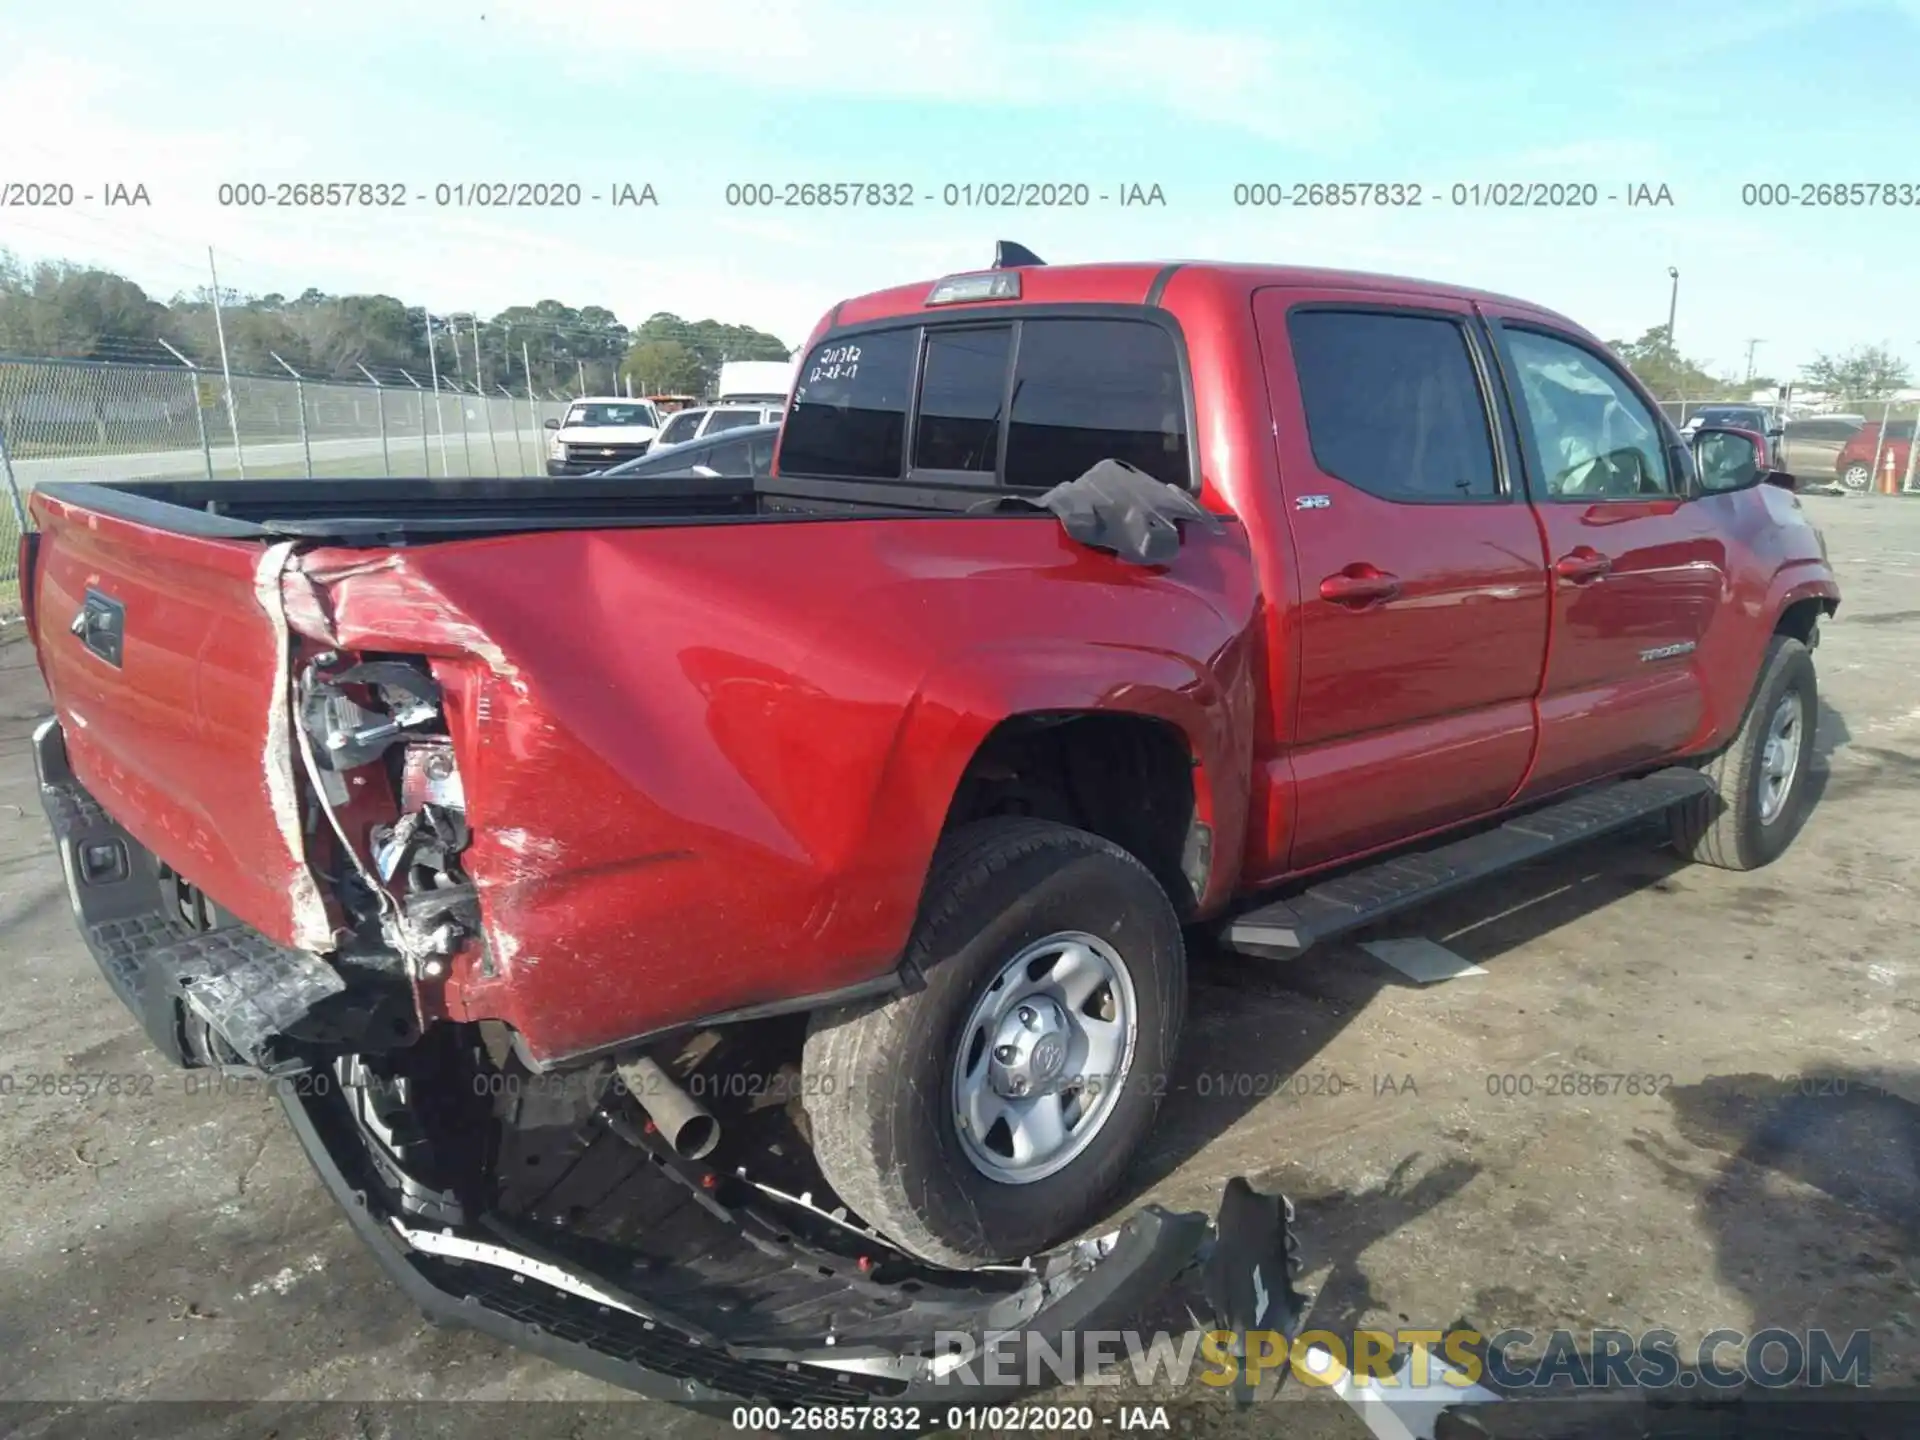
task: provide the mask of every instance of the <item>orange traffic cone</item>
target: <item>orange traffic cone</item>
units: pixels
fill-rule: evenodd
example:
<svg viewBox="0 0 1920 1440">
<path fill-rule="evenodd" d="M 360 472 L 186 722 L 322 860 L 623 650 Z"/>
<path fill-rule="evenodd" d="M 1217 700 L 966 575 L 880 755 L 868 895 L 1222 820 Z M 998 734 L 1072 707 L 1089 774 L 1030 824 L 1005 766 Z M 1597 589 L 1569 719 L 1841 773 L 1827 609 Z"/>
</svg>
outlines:
<svg viewBox="0 0 1920 1440">
<path fill-rule="evenodd" d="M 1880 478 L 1879 493 L 1886 495 L 1895 495 L 1899 493 L 1899 484 L 1892 451 L 1890 448 L 1885 454 L 1885 462 Z"/>
</svg>

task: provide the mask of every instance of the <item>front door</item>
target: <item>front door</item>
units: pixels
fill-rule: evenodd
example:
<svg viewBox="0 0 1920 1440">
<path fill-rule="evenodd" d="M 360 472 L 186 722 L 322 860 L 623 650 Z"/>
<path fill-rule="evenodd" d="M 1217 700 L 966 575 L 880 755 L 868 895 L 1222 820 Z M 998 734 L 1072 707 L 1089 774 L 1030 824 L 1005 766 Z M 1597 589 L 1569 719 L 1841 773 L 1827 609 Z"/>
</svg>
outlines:
<svg viewBox="0 0 1920 1440">
<path fill-rule="evenodd" d="M 1297 577 L 1294 623 L 1298 675 L 1289 749 L 1295 807 L 1289 870 L 1319 866 L 1499 807 L 1521 783 L 1534 746 L 1533 700 L 1542 672 L 1547 626 L 1547 582 L 1538 527 L 1520 489 L 1515 453 L 1491 403 L 1493 365 L 1470 305 L 1436 297 L 1274 288 L 1256 292 L 1255 313 L 1268 384 Z"/>
<path fill-rule="evenodd" d="M 1546 539 L 1553 589 L 1551 641 L 1539 702 L 1540 749 L 1521 798 L 1528 798 L 1662 758 L 1685 745 L 1701 724 L 1706 700 L 1695 649 L 1721 604 L 1726 580 L 1724 549 L 1697 505 L 1691 505 L 1658 412 L 1615 362 L 1590 341 L 1515 317 L 1493 320 L 1519 419 L 1534 504 Z"/>
</svg>

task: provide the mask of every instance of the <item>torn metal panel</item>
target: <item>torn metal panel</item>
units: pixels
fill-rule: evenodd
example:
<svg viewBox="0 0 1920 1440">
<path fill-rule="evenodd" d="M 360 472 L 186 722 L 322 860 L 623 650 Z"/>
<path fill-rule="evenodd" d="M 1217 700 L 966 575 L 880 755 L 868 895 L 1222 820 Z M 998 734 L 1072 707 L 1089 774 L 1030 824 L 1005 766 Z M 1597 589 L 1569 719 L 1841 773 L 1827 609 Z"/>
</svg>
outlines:
<svg viewBox="0 0 1920 1440">
<path fill-rule="evenodd" d="M 306 554 L 297 573 L 289 576 L 290 608 L 314 622 L 314 637 L 356 649 L 395 650 L 431 656 L 473 656 L 493 673 L 519 689 L 519 672 L 499 645 L 478 625 L 419 573 L 419 569 L 405 553 L 369 561 L 357 552 L 320 552 Z"/>
</svg>

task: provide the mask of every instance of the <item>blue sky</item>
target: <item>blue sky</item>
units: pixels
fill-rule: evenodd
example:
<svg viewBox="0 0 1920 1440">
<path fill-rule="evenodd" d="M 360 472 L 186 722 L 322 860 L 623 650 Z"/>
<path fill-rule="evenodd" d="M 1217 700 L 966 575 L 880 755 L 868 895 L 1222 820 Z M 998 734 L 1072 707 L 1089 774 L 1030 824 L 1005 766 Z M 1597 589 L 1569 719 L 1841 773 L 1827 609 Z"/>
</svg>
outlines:
<svg viewBox="0 0 1920 1440">
<path fill-rule="evenodd" d="M 51 6 L 0 0 L 0 179 L 145 182 L 154 203 L 143 210 L 0 210 L 0 244 L 29 259 L 54 255 L 111 265 L 163 296 L 204 282 L 206 246 L 219 252 L 222 284 L 248 291 L 385 291 L 440 309 L 492 309 L 542 298 L 607 305 L 631 323 L 657 310 L 761 325 L 796 343 L 838 297 L 984 263 L 1002 235 L 1055 260 L 1215 257 L 1324 264 L 1442 278 L 1515 293 L 1560 309 L 1608 337 L 1636 335 L 1666 319 L 1669 265 L 1681 269 L 1677 331 L 1682 350 L 1737 373 L 1757 336 L 1759 370 L 1777 373 L 1862 342 L 1887 343 L 1920 370 L 1920 209 L 1745 208 L 1743 182 L 1880 181 L 1920 186 L 1920 0 L 1576 3 L 1008 4 L 992 0 L 651 5 L 619 0 L 336 0 L 322 4 L 193 0 Z M 658 208 L 480 212 L 418 203 L 386 212 L 240 211 L 216 204 L 221 181 L 399 180 L 415 191 L 465 181 L 652 182 Z M 1671 187 L 1671 208 L 1265 210 L 1234 206 L 1237 181 L 1394 180 L 1434 189 L 1503 179 Z M 942 206 L 943 186 L 1003 179 L 1162 187 L 1165 207 L 1003 211 Z M 728 181 L 901 181 L 937 199 L 902 211 L 729 208 Z"/>
</svg>

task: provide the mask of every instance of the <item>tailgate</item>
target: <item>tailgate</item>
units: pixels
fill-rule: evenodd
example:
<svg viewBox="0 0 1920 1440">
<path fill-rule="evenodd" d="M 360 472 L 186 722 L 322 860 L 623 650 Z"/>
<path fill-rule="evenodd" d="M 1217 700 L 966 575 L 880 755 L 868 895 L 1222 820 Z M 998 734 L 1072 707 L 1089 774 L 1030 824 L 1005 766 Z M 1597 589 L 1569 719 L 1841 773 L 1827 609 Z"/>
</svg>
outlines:
<svg viewBox="0 0 1920 1440">
<path fill-rule="evenodd" d="M 31 498 L 41 540 L 32 577 L 36 644 L 76 776 L 128 833 L 220 906 L 282 945 L 331 949 L 331 926 L 304 856 L 290 729 L 285 625 L 267 606 L 278 604 L 277 576 L 286 548 L 222 535 L 218 517 L 207 516 L 203 534 L 184 533 L 103 514 L 41 492 Z M 264 603 L 255 576 L 270 576 Z"/>
</svg>

